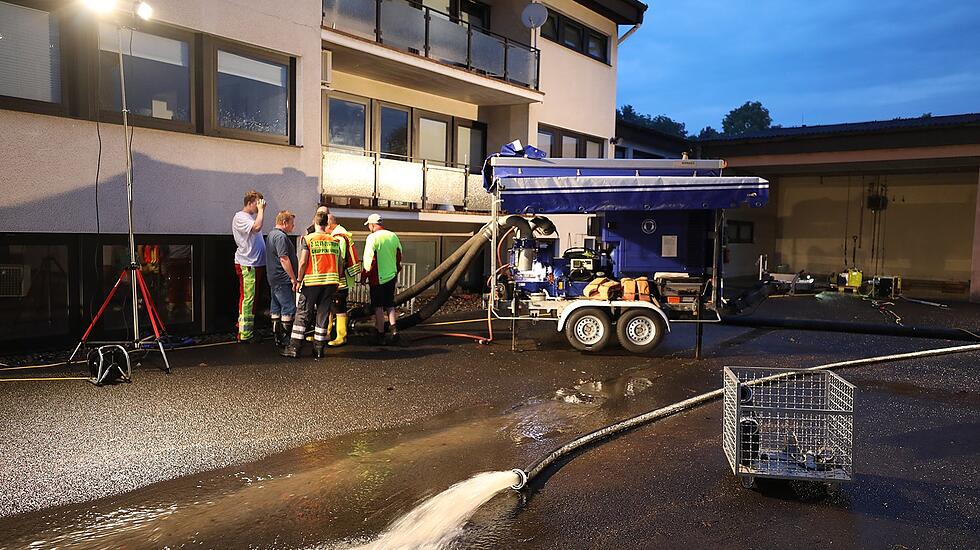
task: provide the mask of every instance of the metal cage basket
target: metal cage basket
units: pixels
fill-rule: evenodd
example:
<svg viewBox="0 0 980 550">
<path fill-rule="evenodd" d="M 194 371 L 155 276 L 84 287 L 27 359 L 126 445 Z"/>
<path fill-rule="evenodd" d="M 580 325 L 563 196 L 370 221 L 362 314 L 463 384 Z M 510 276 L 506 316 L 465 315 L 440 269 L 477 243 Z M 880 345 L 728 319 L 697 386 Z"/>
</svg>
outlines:
<svg viewBox="0 0 980 550">
<path fill-rule="evenodd" d="M 723 444 L 726 456 L 733 471 L 746 487 L 751 487 L 755 478 L 799 479 L 833 483 L 851 481 L 853 477 L 853 432 L 854 386 L 832 372 L 753 367 L 725 367 L 724 372 L 724 421 Z"/>
</svg>

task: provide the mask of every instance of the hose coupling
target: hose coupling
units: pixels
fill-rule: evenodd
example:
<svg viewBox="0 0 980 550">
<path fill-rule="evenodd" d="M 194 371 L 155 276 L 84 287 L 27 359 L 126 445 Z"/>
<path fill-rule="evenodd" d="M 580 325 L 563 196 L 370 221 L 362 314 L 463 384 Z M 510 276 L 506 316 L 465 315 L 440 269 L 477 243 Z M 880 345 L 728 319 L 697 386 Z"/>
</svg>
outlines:
<svg viewBox="0 0 980 550">
<path fill-rule="evenodd" d="M 515 490 L 520 490 L 526 485 L 528 481 L 528 477 L 527 473 L 520 469 L 516 468 L 511 471 L 519 477 L 519 482 L 510 487 Z"/>
</svg>

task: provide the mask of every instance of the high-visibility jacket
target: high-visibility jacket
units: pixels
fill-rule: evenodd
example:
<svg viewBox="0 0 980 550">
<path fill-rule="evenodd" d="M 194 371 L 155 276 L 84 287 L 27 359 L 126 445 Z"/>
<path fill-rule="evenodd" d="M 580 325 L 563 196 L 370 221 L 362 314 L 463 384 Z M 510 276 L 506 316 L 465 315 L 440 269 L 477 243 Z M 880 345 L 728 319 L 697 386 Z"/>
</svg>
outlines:
<svg viewBox="0 0 980 550">
<path fill-rule="evenodd" d="M 346 252 L 341 241 L 327 233 L 317 232 L 303 236 L 309 256 L 303 278 L 304 286 L 339 285 L 341 271 L 347 268 Z"/>
<path fill-rule="evenodd" d="M 345 251 L 346 259 L 349 265 L 340 279 L 339 289 L 352 288 L 356 281 L 356 277 L 361 271 L 361 266 L 359 262 L 353 240 L 353 235 L 349 232 L 342 225 L 338 225 L 332 230 L 331 235 L 340 240 Z"/>
</svg>

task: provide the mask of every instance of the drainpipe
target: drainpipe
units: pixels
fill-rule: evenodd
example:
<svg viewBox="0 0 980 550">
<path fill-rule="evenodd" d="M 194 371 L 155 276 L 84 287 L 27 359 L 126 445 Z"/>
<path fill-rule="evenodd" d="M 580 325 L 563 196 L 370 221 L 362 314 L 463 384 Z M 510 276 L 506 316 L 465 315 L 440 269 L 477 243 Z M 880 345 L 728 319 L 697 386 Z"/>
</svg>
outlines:
<svg viewBox="0 0 980 550">
<path fill-rule="evenodd" d="M 641 27 L 641 23 L 637 23 L 630 28 L 625 34 L 618 39 L 618 45 L 622 45 L 627 39 Z"/>
</svg>

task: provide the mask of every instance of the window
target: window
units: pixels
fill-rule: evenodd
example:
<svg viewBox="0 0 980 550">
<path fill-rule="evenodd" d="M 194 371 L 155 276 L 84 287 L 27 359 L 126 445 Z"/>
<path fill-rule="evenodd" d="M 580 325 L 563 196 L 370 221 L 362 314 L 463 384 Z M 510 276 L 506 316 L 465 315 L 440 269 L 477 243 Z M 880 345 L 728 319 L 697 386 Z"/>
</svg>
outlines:
<svg viewBox="0 0 980 550">
<path fill-rule="evenodd" d="M 539 127 L 538 134 L 538 148 L 546 152 L 549 157 L 572 158 L 604 158 L 605 141 L 591 136 L 567 130 L 550 127 Z"/>
<path fill-rule="evenodd" d="M 473 0 L 460 0 L 459 9 L 459 18 L 460 20 L 485 29 L 490 29 L 490 6 Z"/>
<path fill-rule="evenodd" d="M 165 325 L 186 324 L 194 322 L 194 246 L 189 243 L 156 243 L 137 244 L 136 251 L 142 274 L 155 304 Z M 116 282 L 121 271 L 129 264 L 130 258 L 128 245 L 118 244 L 102 245 L 102 274 L 103 290 L 107 293 Z M 106 328 L 124 328 L 129 321 L 128 309 L 106 311 Z M 129 278 L 122 283 L 126 288 L 120 290 L 120 294 L 127 297 L 129 290 Z M 145 310 L 141 310 L 141 315 L 146 323 Z"/>
<path fill-rule="evenodd" d="M 586 54 L 600 61 L 607 62 L 608 52 L 608 38 L 591 30 L 588 34 L 587 43 Z"/>
<path fill-rule="evenodd" d="M 728 244 L 750 244 L 754 243 L 754 223 L 745 221 L 726 220 L 726 231 L 725 233 Z"/>
<path fill-rule="evenodd" d="M 416 113 L 416 152 L 415 156 L 421 159 L 442 163 L 448 162 L 449 157 L 449 141 L 451 137 L 450 130 L 451 118 L 435 114 L 426 114 Z"/>
<path fill-rule="evenodd" d="M 578 152 L 580 140 L 577 136 L 571 135 L 562 135 L 561 142 L 561 157 L 566 158 L 575 158 L 579 156 Z"/>
<path fill-rule="evenodd" d="M 190 38 L 183 40 L 126 29 L 119 31 L 118 27 L 105 23 L 99 23 L 99 108 L 105 112 L 119 113 L 121 109 L 118 57 L 121 42 L 126 82 L 126 100 L 130 115 L 183 123 L 190 129 L 193 121 L 191 65 L 192 51 Z"/>
<path fill-rule="evenodd" d="M 557 17 L 553 12 L 549 12 L 548 16 L 540 31 L 542 37 L 549 39 L 558 42 L 558 24 Z"/>
<path fill-rule="evenodd" d="M 561 40 L 564 45 L 576 51 L 582 51 L 583 47 L 583 36 L 584 32 L 581 26 L 578 25 L 567 20 L 563 20 L 561 27 Z"/>
<path fill-rule="evenodd" d="M 554 157 L 553 146 L 554 137 L 552 133 L 539 130 L 537 136 L 537 148 L 545 152 L 548 157 Z"/>
<path fill-rule="evenodd" d="M 597 141 L 591 140 L 586 140 L 586 149 L 585 158 L 603 158 L 602 149 L 602 143 Z"/>
<path fill-rule="evenodd" d="M 479 123 L 457 121 L 456 132 L 456 156 L 455 161 L 459 166 L 468 167 L 471 173 L 482 173 L 483 163 L 486 158 L 486 127 Z"/>
<path fill-rule="evenodd" d="M 329 97 L 328 102 L 328 145 L 362 149 L 367 149 L 366 133 L 367 127 L 367 104 L 335 97 Z"/>
<path fill-rule="evenodd" d="M 0 242 L 0 341 L 40 336 L 67 334 L 70 329 L 72 286 L 74 279 L 72 271 L 73 264 L 68 245 L 36 242 L 29 238 L 21 238 L 16 241 Z"/>
<path fill-rule="evenodd" d="M 218 128 L 246 134 L 275 136 L 284 142 L 290 135 L 289 105 L 290 85 L 289 78 L 290 68 L 288 62 L 276 62 L 219 48 L 217 52 L 216 97 L 216 124 Z"/>
<path fill-rule="evenodd" d="M 620 146 L 616 146 L 614 153 L 614 158 L 619 159 L 627 159 L 627 148 Z"/>
<path fill-rule="evenodd" d="M 56 105 L 62 103 L 62 81 L 61 36 L 58 19 L 54 14 L 48 12 L 0 1 L 0 95 L 16 101 L 3 101 L 4 106 L 29 108 L 33 102 L 38 108 L 46 104 Z"/>
<path fill-rule="evenodd" d="M 409 156 L 410 126 L 410 114 L 408 110 L 384 105 L 380 107 L 379 140 L 379 152 L 392 155 L 403 159 Z"/>
<path fill-rule="evenodd" d="M 609 37 L 559 13 L 549 10 L 549 16 L 540 31 L 542 37 L 550 40 L 597 60 L 609 64 Z"/>
</svg>

